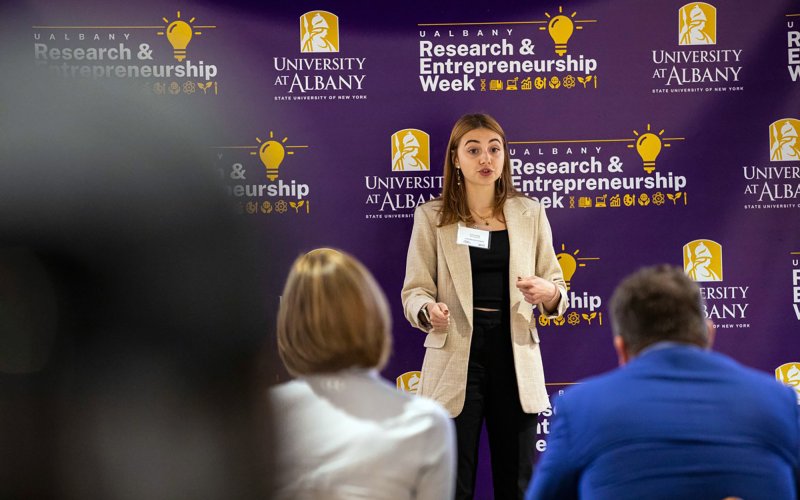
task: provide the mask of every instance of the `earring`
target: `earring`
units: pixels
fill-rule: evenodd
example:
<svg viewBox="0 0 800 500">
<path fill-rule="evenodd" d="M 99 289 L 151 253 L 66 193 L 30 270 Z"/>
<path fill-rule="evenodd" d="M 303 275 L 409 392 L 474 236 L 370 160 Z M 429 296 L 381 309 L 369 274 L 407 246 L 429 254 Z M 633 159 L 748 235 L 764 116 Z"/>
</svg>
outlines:
<svg viewBox="0 0 800 500">
<path fill-rule="evenodd" d="M 461 174 L 460 167 L 456 167 L 457 171 L 456 178 L 457 176 L 457 185 L 460 189 L 461 185 Z"/>
</svg>

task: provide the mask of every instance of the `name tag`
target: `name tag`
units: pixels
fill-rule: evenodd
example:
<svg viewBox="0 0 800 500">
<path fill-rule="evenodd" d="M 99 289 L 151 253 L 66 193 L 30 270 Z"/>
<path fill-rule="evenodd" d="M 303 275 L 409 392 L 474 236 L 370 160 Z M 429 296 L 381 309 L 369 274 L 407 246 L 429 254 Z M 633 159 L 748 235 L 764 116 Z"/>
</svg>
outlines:
<svg viewBox="0 0 800 500">
<path fill-rule="evenodd" d="M 490 231 L 472 228 L 464 226 L 459 226 L 457 236 L 457 244 L 466 245 L 478 248 L 488 249 L 490 245 L 490 238 L 491 234 Z"/>
</svg>

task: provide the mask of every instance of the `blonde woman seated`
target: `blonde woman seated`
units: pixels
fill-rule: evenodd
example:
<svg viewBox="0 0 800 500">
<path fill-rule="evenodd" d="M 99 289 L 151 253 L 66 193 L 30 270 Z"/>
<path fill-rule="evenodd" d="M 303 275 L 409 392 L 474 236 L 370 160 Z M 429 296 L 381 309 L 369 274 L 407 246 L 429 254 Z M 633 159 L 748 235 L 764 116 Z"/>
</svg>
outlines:
<svg viewBox="0 0 800 500">
<path fill-rule="evenodd" d="M 351 256 L 333 249 L 317 249 L 298 258 L 293 265 L 284 289 L 278 319 L 278 348 L 283 362 L 296 379 L 270 391 L 277 445 L 275 480 L 277 499 L 451 499 L 453 494 L 455 461 L 453 427 L 447 411 L 431 400 L 402 393 L 382 379 L 377 373 L 385 364 L 391 348 L 391 322 L 385 296 L 367 269 Z"/>
</svg>

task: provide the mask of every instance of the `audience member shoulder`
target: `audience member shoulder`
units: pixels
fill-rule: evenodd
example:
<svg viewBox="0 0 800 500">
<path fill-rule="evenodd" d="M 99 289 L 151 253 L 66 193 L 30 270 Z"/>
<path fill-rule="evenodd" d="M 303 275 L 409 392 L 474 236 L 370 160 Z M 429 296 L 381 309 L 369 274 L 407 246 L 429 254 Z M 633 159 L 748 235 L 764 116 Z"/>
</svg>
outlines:
<svg viewBox="0 0 800 500">
<path fill-rule="evenodd" d="M 752 367 L 742 364 L 737 360 L 721 353 L 712 351 L 715 356 L 720 357 L 726 361 L 732 366 L 732 370 L 738 369 L 754 383 L 759 383 L 764 385 L 765 389 L 771 389 L 776 391 L 788 389 L 794 393 L 794 390 L 776 379 L 773 375 Z"/>
<path fill-rule="evenodd" d="M 313 392 L 305 380 L 300 378 L 278 384 L 269 388 L 267 392 L 267 396 L 273 407 L 279 407 L 284 409 L 288 409 L 308 398 Z"/>
</svg>

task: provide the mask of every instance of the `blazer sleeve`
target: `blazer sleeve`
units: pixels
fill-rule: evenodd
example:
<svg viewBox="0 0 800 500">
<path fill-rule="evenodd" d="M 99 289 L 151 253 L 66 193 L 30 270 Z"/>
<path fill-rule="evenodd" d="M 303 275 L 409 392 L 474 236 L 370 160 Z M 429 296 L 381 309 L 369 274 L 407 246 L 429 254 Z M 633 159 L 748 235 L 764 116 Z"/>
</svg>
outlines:
<svg viewBox="0 0 800 500">
<path fill-rule="evenodd" d="M 548 317 L 553 318 L 563 315 L 568 307 L 568 303 L 566 285 L 561 268 L 558 262 L 553 246 L 553 241 L 551 229 L 545 210 L 542 204 L 538 204 L 539 210 L 537 219 L 536 238 L 536 254 L 535 275 L 553 282 L 559 290 L 560 298 L 555 311 L 547 312 L 541 303 L 538 306 L 540 314 Z"/>
<path fill-rule="evenodd" d="M 434 210 L 425 210 L 422 206 L 418 206 L 415 211 L 413 227 L 408 250 L 404 283 L 401 295 L 405 317 L 412 326 L 428 333 L 431 329 L 420 323 L 418 315 L 423 306 L 430 302 L 436 302 L 437 292 L 437 256 L 435 227 L 436 227 Z"/>
<path fill-rule="evenodd" d="M 547 446 L 536 466 L 531 483 L 529 485 L 525 495 L 525 500 L 578 500 L 578 488 L 581 472 L 573 453 L 573 447 L 570 439 L 569 420 L 569 412 L 562 396 L 555 401 L 555 411 L 547 441 Z"/>
</svg>

